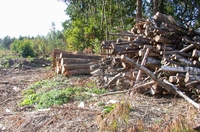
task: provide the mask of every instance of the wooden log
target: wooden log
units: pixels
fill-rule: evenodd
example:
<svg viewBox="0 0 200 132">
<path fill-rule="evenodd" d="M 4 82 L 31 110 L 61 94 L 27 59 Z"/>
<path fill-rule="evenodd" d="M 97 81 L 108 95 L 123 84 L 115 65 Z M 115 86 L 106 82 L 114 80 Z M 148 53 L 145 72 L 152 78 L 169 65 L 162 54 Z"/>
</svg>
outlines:
<svg viewBox="0 0 200 132">
<path fill-rule="evenodd" d="M 191 74 L 200 73 L 200 68 L 192 67 L 177 67 L 165 66 L 161 66 L 160 70 L 163 71 L 172 72 L 179 73 L 177 72 L 184 73 L 189 72 Z"/>
<path fill-rule="evenodd" d="M 131 42 L 132 41 L 136 38 L 134 37 L 127 37 L 127 41 Z"/>
<path fill-rule="evenodd" d="M 72 53 L 70 52 L 66 52 L 68 51 L 58 49 L 54 49 L 52 52 L 52 66 L 53 68 L 56 67 L 56 63 L 57 59 L 56 61 L 56 56 L 59 56 L 61 52 L 62 53 Z"/>
<path fill-rule="evenodd" d="M 68 70 L 63 73 L 64 76 L 68 76 L 81 75 L 87 74 L 88 76 L 90 73 L 90 72 L 89 68 L 85 69 L 80 69 Z"/>
<path fill-rule="evenodd" d="M 178 81 L 176 76 L 170 76 L 168 80 L 170 81 L 168 82 L 174 83 L 172 84 L 177 83 L 177 81 Z"/>
<path fill-rule="evenodd" d="M 60 65 L 55 67 L 55 71 L 57 74 L 61 74 L 61 72 L 62 70 Z"/>
<path fill-rule="evenodd" d="M 97 60 L 95 59 L 88 59 L 74 58 L 61 58 L 61 65 L 68 64 L 85 64 L 93 62 L 97 62 Z"/>
<path fill-rule="evenodd" d="M 197 47 L 200 47 L 200 42 L 195 42 L 190 40 L 186 38 L 182 38 L 182 41 L 185 42 L 192 44 L 193 44 Z"/>
<path fill-rule="evenodd" d="M 115 41 L 117 42 L 113 42 L 111 43 L 116 43 L 125 42 L 126 40 L 127 39 L 119 38 Z"/>
<path fill-rule="evenodd" d="M 195 48 L 195 45 L 193 44 L 191 44 L 187 46 L 180 50 L 180 52 L 186 52 L 187 51 Z"/>
<path fill-rule="evenodd" d="M 60 53 L 60 58 L 76 58 L 89 59 L 95 59 L 99 60 L 103 57 L 100 56 L 88 54 L 81 54 L 67 53 Z"/>
<path fill-rule="evenodd" d="M 199 83 L 200 83 L 200 81 L 198 80 L 194 80 L 196 81 L 192 81 L 185 84 L 185 87 L 189 87 L 193 85 L 195 85 Z"/>
<path fill-rule="evenodd" d="M 195 67 L 200 67 L 200 61 L 194 60 L 193 63 L 193 65 L 197 66 Z"/>
<path fill-rule="evenodd" d="M 106 88 L 111 84 L 115 82 L 122 74 L 123 73 L 119 73 L 117 74 L 109 80 L 107 84 L 100 88 Z"/>
<path fill-rule="evenodd" d="M 195 41 L 200 41 L 200 36 L 194 36 L 193 39 Z"/>
<path fill-rule="evenodd" d="M 105 40 L 100 43 L 103 44 L 109 45 L 113 42 L 116 42 L 116 40 Z"/>
<path fill-rule="evenodd" d="M 125 36 L 130 37 L 134 37 L 136 36 L 132 34 L 128 34 L 118 33 L 109 33 L 109 35 L 118 36 Z"/>
<path fill-rule="evenodd" d="M 164 78 L 164 82 L 167 83 L 165 84 L 171 86 L 176 92 L 176 94 L 177 92 L 179 96 L 180 95 L 182 97 L 194 106 L 198 109 L 200 108 L 200 105 L 192 100 L 188 97 L 175 86 L 169 82 L 165 79 Z"/>
<path fill-rule="evenodd" d="M 186 75 L 186 76 L 184 80 L 185 83 L 188 83 L 194 81 L 200 81 L 200 76 L 192 75 Z"/>
<path fill-rule="evenodd" d="M 154 37 L 155 42 L 160 43 L 169 44 L 173 44 L 174 42 L 175 41 L 170 40 L 167 38 L 157 35 Z"/>
<path fill-rule="evenodd" d="M 174 48 L 170 45 L 165 45 L 157 44 L 156 47 L 157 50 L 162 51 L 172 51 L 173 49 Z"/>
<path fill-rule="evenodd" d="M 72 52 L 66 52 L 68 51 L 58 49 L 54 49 L 52 52 L 52 58 L 55 59 L 56 59 L 56 55 L 60 55 L 60 53 L 68 53 L 68 54 Z"/>
<path fill-rule="evenodd" d="M 137 77 L 133 77 L 130 72 L 125 72 L 127 73 L 123 73 L 122 76 L 122 77 L 126 77 L 124 78 L 131 80 L 135 80 L 136 78 Z"/>
<path fill-rule="evenodd" d="M 199 58 L 200 56 L 200 50 L 194 49 L 192 53 L 192 57 Z"/>
<path fill-rule="evenodd" d="M 154 52 L 150 52 L 148 56 L 151 57 L 159 57 L 159 54 L 158 54 Z M 140 49 L 138 53 L 139 56 L 144 56 L 145 52 L 145 49 Z"/>
<path fill-rule="evenodd" d="M 68 70 L 82 69 L 89 69 L 91 64 L 63 64 L 65 65 L 61 65 L 61 73 L 63 73 Z"/>
<path fill-rule="evenodd" d="M 178 61 L 182 64 L 186 66 L 189 66 L 196 67 L 193 63 L 192 61 L 188 60 L 188 59 L 183 57 L 179 55 L 174 55 L 176 54 L 172 55 L 171 59 L 173 60 L 177 60 Z"/>
<path fill-rule="evenodd" d="M 187 53 L 178 51 L 162 51 L 161 50 L 160 55 L 171 55 L 176 54 L 187 57 L 191 57 L 191 55 Z"/>
<path fill-rule="evenodd" d="M 141 70 L 149 76 L 156 82 L 158 82 L 156 83 L 167 90 L 167 91 L 175 94 L 175 92 L 173 88 L 165 83 L 154 75 L 152 72 L 143 66 L 137 63 L 133 60 L 129 58 L 124 55 L 121 55 L 121 59 L 126 62 L 129 63 L 129 64 L 134 66 L 135 67 L 136 67 Z"/>
<path fill-rule="evenodd" d="M 146 57 L 147 58 L 150 51 L 149 47 L 148 49 L 147 47 L 146 52 L 143 57 L 143 59 L 141 63 L 141 65 L 145 65 L 146 61 Z M 136 80 L 134 86 L 138 83 L 142 72 L 140 69 L 136 78 Z"/>
<path fill-rule="evenodd" d="M 126 48 L 123 46 L 117 46 L 116 44 L 112 43 L 111 46 L 112 46 L 111 53 L 113 54 L 117 54 L 121 52 L 126 51 Z"/>
<path fill-rule="evenodd" d="M 153 57 L 148 57 L 146 60 L 146 62 L 144 66 L 149 67 L 151 67 L 151 65 L 154 66 L 160 66 L 161 64 L 160 60 L 157 59 Z"/>
<path fill-rule="evenodd" d="M 100 68 L 100 64 L 99 63 L 95 63 L 97 64 L 90 65 L 90 70 L 93 71 L 99 68 Z"/>
<path fill-rule="evenodd" d="M 90 74 L 94 76 L 101 76 L 102 74 L 102 69 L 97 69 L 93 71 L 90 73 Z"/>
</svg>

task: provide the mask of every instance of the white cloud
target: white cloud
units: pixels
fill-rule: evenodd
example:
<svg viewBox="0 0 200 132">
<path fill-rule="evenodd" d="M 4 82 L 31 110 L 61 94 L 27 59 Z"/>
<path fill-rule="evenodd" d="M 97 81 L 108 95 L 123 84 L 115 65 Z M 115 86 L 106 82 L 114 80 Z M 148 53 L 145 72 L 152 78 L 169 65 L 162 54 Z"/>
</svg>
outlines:
<svg viewBox="0 0 200 132">
<path fill-rule="evenodd" d="M 65 15 L 64 10 L 66 9 L 66 5 L 63 3 L 56 0 L 8 0 L 10 1 L 4 0 L 0 0 L 0 6 L 1 4 L 0 13 L 0 38 L 1 38 L 7 35 L 12 36 L 18 37 L 20 35 L 25 36 L 29 35 L 31 36 L 35 36 L 38 34 L 42 35 L 46 35 L 49 31 L 52 22 L 54 21 L 58 30 L 62 30 L 61 22 L 65 22 L 64 21 L 69 18 Z"/>
</svg>

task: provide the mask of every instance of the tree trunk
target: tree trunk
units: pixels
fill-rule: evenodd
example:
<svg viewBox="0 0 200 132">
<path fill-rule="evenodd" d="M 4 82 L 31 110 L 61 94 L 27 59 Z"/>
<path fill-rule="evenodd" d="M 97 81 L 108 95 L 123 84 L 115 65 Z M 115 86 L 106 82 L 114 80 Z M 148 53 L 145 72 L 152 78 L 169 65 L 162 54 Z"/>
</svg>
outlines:
<svg viewBox="0 0 200 132">
<path fill-rule="evenodd" d="M 154 15 L 159 11 L 158 8 L 159 10 L 158 5 L 158 0 L 153 0 L 153 15 Z"/>
<path fill-rule="evenodd" d="M 142 0 L 137 0 L 137 4 L 136 11 L 137 9 L 136 19 L 138 20 L 142 18 Z"/>
</svg>

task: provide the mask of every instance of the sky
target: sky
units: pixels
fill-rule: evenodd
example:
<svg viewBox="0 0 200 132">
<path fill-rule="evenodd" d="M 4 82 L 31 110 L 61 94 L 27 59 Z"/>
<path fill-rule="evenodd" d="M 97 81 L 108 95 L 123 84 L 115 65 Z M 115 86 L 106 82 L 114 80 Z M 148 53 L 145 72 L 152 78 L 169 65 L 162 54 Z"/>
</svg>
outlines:
<svg viewBox="0 0 200 132">
<path fill-rule="evenodd" d="M 61 23 L 68 19 L 68 17 L 69 16 L 65 15 L 64 9 L 65 10 L 67 5 L 64 3 L 57 0 L 0 0 L 0 38 L 2 38 L 6 36 L 14 37 L 18 38 L 20 35 L 23 36 L 28 36 L 28 34 L 31 38 L 33 36 L 42 35 L 46 36 L 50 29 L 53 21 L 55 24 L 56 30 L 61 30 L 63 29 Z"/>
</svg>

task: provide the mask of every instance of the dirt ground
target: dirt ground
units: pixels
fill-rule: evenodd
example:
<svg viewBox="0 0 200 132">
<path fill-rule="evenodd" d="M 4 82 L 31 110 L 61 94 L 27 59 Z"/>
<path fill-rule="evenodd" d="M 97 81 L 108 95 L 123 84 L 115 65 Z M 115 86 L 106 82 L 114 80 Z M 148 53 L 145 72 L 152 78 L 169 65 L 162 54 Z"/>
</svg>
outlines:
<svg viewBox="0 0 200 132">
<path fill-rule="evenodd" d="M 58 107 L 52 107 L 47 109 L 35 110 L 31 107 L 20 107 L 19 104 L 23 97 L 21 92 L 26 89 L 28 85 L 35 82 L 40 80 L 47 79 L 52 71 L 49 69 L 45 68 L 45 66 L 50 65 L 46 62 L 40 61 L 35 63 L 29 64 L 21 64 L 9 67 L 8 69 L 2 68 L 0 70 L 0 131 L 19 132 L 34 132 L 38 131 L 45 132 L 63 132 L 94 132 L 99 131 L 98 123 L 96 121 L 98 114 L 99 116 L 103 108 L 95 104 L 102 102 L 107 103 L 113 101 L 120 101 L 127 100 L 131 103 L 131 108 L 130 117 L 128 125 L 120 125 L 117 131 L 127 131 L 132 132 L 134 126 L 142 125 L 146 128 L 153 128 L 157 130 L 167 127 L 171 123 L 175 120 L 183 117 L 193 127 L 197 126 L 200 121 L 199 111 L 195 110 L 189 103 L 182 99 L 172 96 L 152 96 L 141 94 L 135 94 L 131 97 L 126 94 L 111 95 L 99 97 L 93 97 L 92 102 L 84 101 L 85 107 L 77 107 L 77 102 L 68 103 Z M 90 76 L 86 78 L 91 79 Z"/>
</svg>

